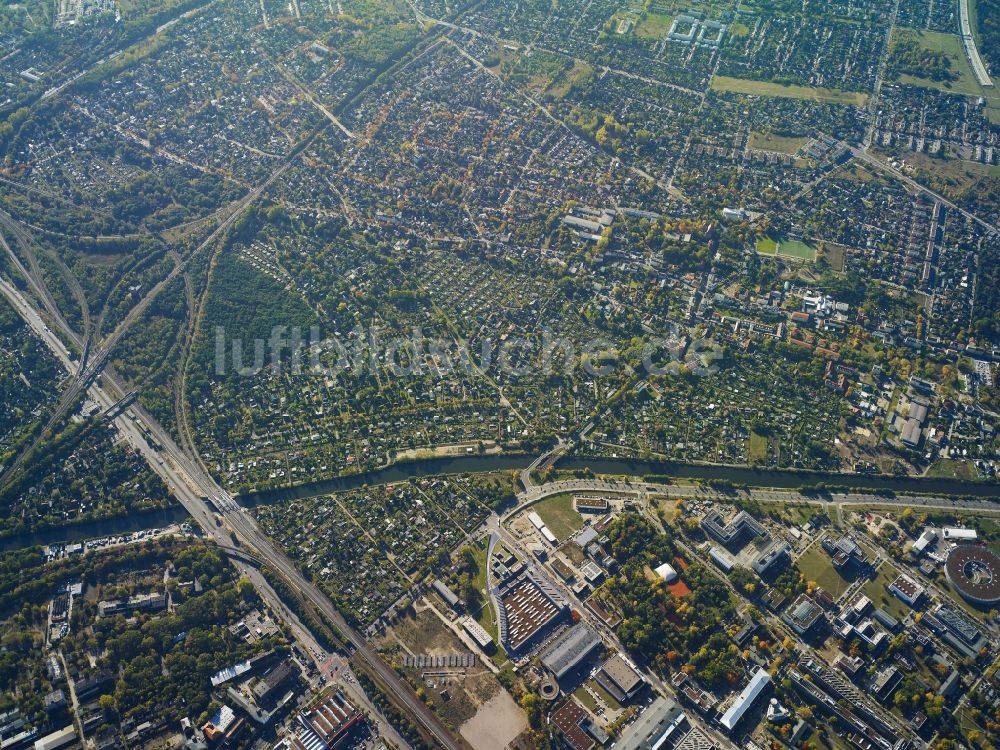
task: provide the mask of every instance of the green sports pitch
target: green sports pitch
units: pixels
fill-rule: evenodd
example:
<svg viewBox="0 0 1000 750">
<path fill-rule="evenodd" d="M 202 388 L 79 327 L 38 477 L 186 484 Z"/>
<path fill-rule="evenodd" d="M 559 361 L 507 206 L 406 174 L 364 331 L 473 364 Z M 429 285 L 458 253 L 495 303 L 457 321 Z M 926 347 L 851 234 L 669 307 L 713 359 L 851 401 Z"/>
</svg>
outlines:
<svg viewBox="0 0 1000 750">
<path fill-rule="evenodd" d="M 757 239 L 756 249 L 759 254 L 766 255 L 778 255 L 813 262 L 816 258 L 816 248 L 800 240 L 776 240 L 768 236 L 764 236 Z"/>
</svg>

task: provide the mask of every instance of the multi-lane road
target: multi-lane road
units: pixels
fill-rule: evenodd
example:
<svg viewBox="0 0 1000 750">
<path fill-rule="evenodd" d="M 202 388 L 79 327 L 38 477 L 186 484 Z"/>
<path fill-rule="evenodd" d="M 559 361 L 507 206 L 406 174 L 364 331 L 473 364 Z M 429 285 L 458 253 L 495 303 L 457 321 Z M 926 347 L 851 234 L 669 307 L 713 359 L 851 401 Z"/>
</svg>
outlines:
<svg viewBox="0 0 1000 750">
<path fill-rule="evenodd" d="M 305 578 L 292 562 L 264 533 L 249 514 L 194 461 L 183 452 L 161 426 L 141 408 L 132 407 L 114 420 L 114 424 L 145 459 L 154 472 L 162 477 L 177 499 L 203 530 L 207 538 L 225 548 L 231 548 L 234 540 L 275 571 L 295 590 L 335 624 L 354 647 L 353 660 L 356 666 L 370 673 L 417 722 L 446 750 L 460 750 L 465 745 L 453 735 L 415 693 L 348 623 L 324 593 Z M 75 372 L 76 364 L 67 348 L 22 294 L 6 280 L 0 279 L 0 291 L 69 373 Z M 104 374 L 87 387 L 87 396 L 103 410 L 110 408 L 124 394 L 120 386 Z M 258 588 L 264 588 L 260 575 L 250 577 Z M 263 590 L 261 595 L 270 600 L 275 596 L 273 590 Z M 209 502 L 219 509 L 223 520 L 220 524 Z M 247 565 L 235 555 L 237 567 L 244 571 Z M 150 436 L 160 445 L 158 449 L 150 445 Z"/>
<path fill-rule="evenodd" d="M 151 415 L 135 403 L 113 421 L 115 425 L 163 480 L 209 539 L 230 551 L 239 570 L 246 572 L 265 600 L 280 611 L 285 608 L 258 571 L 251 569 L 238 552 L 232 551 L 234 542 L 279 574 L 288 584 L 328 618 L 354 646 L 354 665 L 371 674 L 430 736 L 448 750 L 463 748 L 465 744 L 453 735 L 402 679 L 369 647 L 363 636 L 352 628 L 329 599 L 317 586 L 306 579 L 293 563 L 258 526 L 253 518 L 211 477 L 199 461 L 185 453 Z M 114 405 L 128 390 L 112 370 L 102 370 L 105 358 L 100 355 L 109 351 L 128 325 L 120 325 L 98 350 L 83 374 L 59 335 L 48 327 L 40 312 L 10 283 L 0 278 L 0 291 L 38 336 L 94 403 L 105 411 Z M 632 492 L 643 496 L 666 493 L 673 497 L 710 497 L 721 493 L 696 486 L 601 480 L 571 480 L 534 486 L 529 473 L 563 451 L 571 443 L 561 443 L 521 473 L 525 488 L 519 497 L 519 508 L 559 492 Z M 988 499 L 974 500 L 949 500 L 931 496 L 904 496 L 886 497 L 855 493 L 835 493 L 827 499 L 808 498 L 793 492 L 757 488 L 745 493 L 763 502 L 807 502 L 830 506 L 877 504 L 1000 511 L 1000 502 Z M 65 339 L 83 348 L 83 338 L 71 330 L 59 313 L 44 304 L 50 323 L 58 328 Z M 201 247 L 215 239 L 239 212 L 234 210 Z M 174 278 L 184 266 L 180 262 L 168 278 Z M 45 288 L 33 290 L 45 302 Z M 125 321 L 132 322 L 138 317 L 130 312 Z M 26 269 L 21 269 L 28 279 L 33 282 Z"/>
<path fill-rule="evenodd" d="M 795 490 L 758 488 L 727 492 L 693 484 L 669 484 L 622 480 L 579 479 L 554 482 L 543 485 L 533 485 L 520 493 L 518 506 L 507 513 L 505 518 L 524 509 L 525 505 L 532 504 L 552 495 L 569 492 L 626 493 L 640 496 L 667 495 L 673 498 L 730 498 L 736 495 L 761 502 L 806 503 L 823 507 L 876 506 L 920 507 L 929 509 L 968 510 L 1000 512 L 1000 500 L 992 497 L 972 498 L 954 498 L 931 495 L 882 495 L 854 492 L 836 492 L 820 496 L 804 495 Z"/>
</svg>

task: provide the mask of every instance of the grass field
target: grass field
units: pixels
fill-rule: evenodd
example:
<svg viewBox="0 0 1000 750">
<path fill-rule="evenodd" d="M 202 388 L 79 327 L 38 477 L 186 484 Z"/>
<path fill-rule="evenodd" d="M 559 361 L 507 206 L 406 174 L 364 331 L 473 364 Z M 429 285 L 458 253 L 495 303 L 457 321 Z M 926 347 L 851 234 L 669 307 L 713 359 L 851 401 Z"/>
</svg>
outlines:
<svg viewBox="0 0 1000 750">
<path fill-rule="evenodd" d="M 780 84 L 772 82 L 741 79 L 715 75 L 711 83 L 712 88 L 719 91 L 761 96 L 802 99 L 828 103 L 858 106 L 866 106 L 869 94 L 827 88 Z"/>
<path fill-rule="evenodd" d="M 591 711 L 596 711 L 597 707 L 597 702 L 591 693 L 587 690 L 585 686 L 580 686 L 573 694 L 576 699 L 586 708 Z"/>
<path fill-rule="evenodd" d="M 816 258 L 816 249 L 812 246 L 799 240 L 778 240 L 766 235 L 758 238 L 756 248 L 758 253 L 764 255 L 778 255 L 813 262 Z"/>
<path fill-rule="evenodd" d="M 651 12 L 646 12 L 642 16 L 635 28 L 635 33 L 640 37 L 650 39 L 660 39 L 666 36 L 669 31 L 673 20 L 672 16 Z"/>
<path fill-rule="evenodd" d="M 958 74 L 958 79 L 954 81 L 937 81 L 904 74 L 897 79 L 902 83 L 956 93 L 981 96 L 982 90 L 974 77 L 965 55 L 960 37 L 956 34 L 935 32 L 898 27 L 894 33 L 894 44 L 901 40 L 913 40 L 925 49 L 946 55 L 951 63 L 951 70 Z"/>
<path fill-rule="evenodd" d="M 775 255 L 777 252 L 777 247 L 778 243 L 772 238 L 768 236 L 763 236 L 758 238 L 756 245 L 756 250 L 759 254 L 768 255 Z"/>
<path fill-rule="evenodd" d="M 513 85 L 528 88 L 536 92 L 540 93 L 548 87 L 565 71 L 572 65 L 570 59 L 564 56 L 540 50 L 534 50 L 530 55 L 522 54 L 507 58 L 501 57 L 501 75 Z"/>
<path fill-rule="evenodd" d="M 573 494 L 566 493 L 553 496 L 536 504 L 533 509 L 537 512 L 551 532 L 561 541 L 565 539 L 583 527 L 583 518 L 573 507 Z"/>
<path fill-rule="evenodd" d="M 584 85 L 587 80 L 593 78 L 593 68 L 588 64 L 579 60 L 574 60 L 572 67 L 558 75 L 546 91 L 546 94 L 556 99 L 563 99 L 575 86 Z"/>
<path fill-rule="evenodd" d="M 810 261 L 814 261 L 816 257 L 816 252 L 815 248 L 799 240 L 790 240 L 786 241 L 781 241 L 778 247 L 778 254 Z"/>
<path fill-rule="evenodd" d="M 843 246 L 827 243 L 823 246 L 823 256 L 834 271 L 843 272 L 845 267 L 847 256 L 847 248 Z"/>
<path fill-rule="evenodd" d="M 812 581 L 835 597 L 839 597 L 849 587 L 851 582 L 841 576 L 833 566 L 830 557 L 819 545 L 815 545 L 797 560 L 797 565 L 807 581 Z"/>
<path fill-rule="evenodd" d="M 768 454 L 768 437 L 751 432 L 749 437 L 748 454 L 749 461 L 762 461 L 766 459 Z"/>
<path fill-rule="evenodd" d="M 967 480 L 973 480 L 978 479 L 978 472 L 972 462 L 966 461 L 960 461 L 942 458 L 935 462 L 928 470 L 927 475 L 932 477 L 949 478 L 953 478 Z"/>
<path fill-rule="evenodd" d="M 477 569 L 473 584 L 481 594 L 482 605 L 478 612 L 469 612 L 473 617 L 492 637 L 496 646 L 496 650 L 492 657 L 495 663 L 502 665 L 507 661 L 505 653 L 499 641 L 499 629 L 496 614 L 486 587 L 486 579 L 488 540 L 484 538 L 475 546 Z"/>
<path fill-rule="evenodd" d="M 952 199 L 987 178 L 1000 176 L 1000 166 L 983 164 L 961 160 L 956 158 L 940 159 L 923 153 L 904 151 L 900 158 L 917 171 L 918 179 L 932 189 Z"/>
<path fill-rule="evenodd" d="M 886 587 L 899 575 L 899 571 L 891 565 L 883 564 L 879 569 L 876 577 L 865 584 L 862 590 L 872 601 L 877 606 L 883 609 L 896 619 L 902 619 L 911 610 L 906 604 L 888 591 Z"/>
<path fill-rule="evenodd" d="M 794 154 L 800 150 L 810 139 L 803 137 L 789 137 L 781 136 L 769 133 L 762 133 L 754 131 L 750 133 L 749 144 L 750 148 L 770 151 L 790 154 Z"/>
</svg>

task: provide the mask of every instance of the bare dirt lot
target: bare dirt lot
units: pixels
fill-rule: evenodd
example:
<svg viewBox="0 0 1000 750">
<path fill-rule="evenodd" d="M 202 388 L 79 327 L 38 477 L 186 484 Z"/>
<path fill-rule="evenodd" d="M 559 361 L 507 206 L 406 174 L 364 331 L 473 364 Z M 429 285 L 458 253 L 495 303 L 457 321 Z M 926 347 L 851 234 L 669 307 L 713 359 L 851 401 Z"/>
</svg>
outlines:
<svg viewBox="0 0 1000 750">
<path fill-rule="evenodd" d="M 510 695 L 501 689 L 488 701 L 481 706 L 475 716 L 461 726 L 460 733 L 472 746 L 482 750 L 503 750 L 528 728 L 527 720 L 523 712 Z"/>
<path fill-rule="evenodd" d="M 510 696 L 505 693 L 493 673 L 480 661 L 472 668 L 406 668 L 405 672 L 408 679 L 428 696 L 430 704 L 446 723 L 455 728 L 475 723 L 499 695 L 506 697 L 513 712 L 504 714 L 503 721 L 512 721 L 510 741 L 526 727 L 526 721 L 523 713 Z M 400 664 L 405 655 L 442 656 L 471 653 L 469 648 L 448 627 L 431 608 L 418 605 L 417 610 L 398 619 L 387 632 L 380 646 L 385 652 L 394 653 L 394 660 Z M 497 705 L 501 707 L 505 705 L 501 700 Z"/>
</svg>

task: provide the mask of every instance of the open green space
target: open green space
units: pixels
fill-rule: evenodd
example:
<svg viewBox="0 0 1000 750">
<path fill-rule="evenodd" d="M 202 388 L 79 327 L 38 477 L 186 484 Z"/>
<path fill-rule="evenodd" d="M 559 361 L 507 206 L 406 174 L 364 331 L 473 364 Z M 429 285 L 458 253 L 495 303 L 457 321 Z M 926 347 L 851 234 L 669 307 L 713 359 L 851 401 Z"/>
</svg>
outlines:
<svg viewBox="0 0 1000 750">
<path fill-rule="evenodd" d="M 635 30 L 637 35 L 644 38 L 653 39 L 660 39 L 666 36 L 670 29 L 673 20 L 672 16 L 652 12 L 648 12 L 643 14 L 636 26 Z"/>
<path fill-rule="evenodd" d="M 826 590 L 834 597 L 838 597 L 846 591 L 851 582 L 841 576 L 839 572 L 834 568 L 830 556 L 818 545 L 814 545 L 796 561 L 798 566 L 807 581 L 813 581 L 820 587 Z"/>
<path fill-rule="evenodd" d="M 749 461 L 762 461 L 767 458 L 768 450 L 768 445 L 769 439 L 765 436 L 752 431 L 749 438 L 748 453 Z"/>
<path fill-rule="evenodd" d="M 586 688 L 586 686 L 580 686 L 572 695 L 586 708 L 592 712 L 597 710 L 597 702 L 591 693 Z"/>
<path fill-rule="evenodd" d="M 875 578 L 866 582 L 862 589 L 863 593 L 869 597 L 875 605 L 882 608 L 895 618 L 902 619 L 910 610 L 909 606 L 888 591 L 886 587 L 899 575 L 899 571 L 894 567 L 888 564 L 883 564 L 879 569 Z"/>
<path fill-rule="evenodd" d="M 587 683 L 599 695 L 607 706 L 612 709 L 619 710 L 624 706 L 615 698 L 602 686 L 595 680 L 591 680 Z"/>
<path fill-rule="evenodd" d="M 502 649 L 499 645 L 499 629 L 495 611 L 488 593 L 486 580 L 487 562 L 488 538 L 484 538 L 475 546 L 476 558 L 476 572 L 472 583 L 482 594 L 482 604 L 478 611 L 470 613 L 473 617 L 491 636 L 497 645 L 498 653 L 502 653 Z"/>
<path fill-rule="evenodd" d="M 893 43 L 893 51 L 909 43 L 914 43 L 926 52 L 943 56 L 949 61 L 949 70 L 958 77 L 954 80 L 934 80 L 928 77 L 906 74 L 897 77 L 897 81 L 911 85 L 932 88 L 952 93 L 958 93 L 979 96 L 983 93 L 972 72 L 965 54 L 960 37 L 956 34 L 944 33 L 906 28 L 899 28 L 894 32 Z"/>
<path fill-rule="evenodd" d="M 799 240 L 786 240 L 779 243 L 778 250 L 778 254 L 810 261 L 814 261 L 816 256 L 816 252 L 815 248 L 808 244 Z"/>
<path fill-rule="evenodd" d="M 561 541 L 565 539 L 583 527 L 583 517 L 573 508 L 573 494 L 566 493 L 553 496 L 538 503 L 533 507 L 553 534 Z"/>
<path fill-rule="evenodd" d="M 594 68 L 582 60 L 574 60 L 573 65 L 558 75 L 546 90 L 546 95 L 554 99 L 562 99 L 575 89 L 582 89 L 586 87 L 594 75 Z"/>
<path fill-rule="evenodd" d="M 768 236 L 763 236 L 758 238 L 756 245 L 756 250 L 759 254 L 768 255 L 776 255 L 778 243 L 772 238 Z"/>
<path fill-rule="evenodd" d="M 899 28 L 894 32 L 893 49 L 901 44 L 914 43 L 930 54 L 944 55 L 949 60 L 949 70 L 957 77 L 952 80 L 934 80 L 930 77 L 908 73 L 899 74 L 895 80 L 902 84 L 933 89 L 949 93 L 986 98 L 987 103 L 984 113 L 989 120 L 995 124 L 1000 124 L 1000 95 L 995 88 L 984 88 L 980 86 L 972 72 L 959 35 L 952 33 L 945 33 L 907 28 Z M 893 61 L 890 57 L 890 69 Z"/>
<path fill-rule="evenodd" d="M 779 255 L 811 262 L 816 260 L 816 248 L 800 240 L 778 240 L 766 235 L 758 238 L 756 248 L 758 253 L 764 255 Z"/>
<path fill-rule="evenodd" d="M 928 468 L 927 475 L 931 477 L 946 478 L 952 478 L 964 480 L 974 480 L 978 479 L 978 473 L 974 464 L 970 461 L 962 461 L 945 458 L 941 458 Z"/>
<path fill-rule="evenodd" d="M 715 90 L 750 95 L 799 99 L 861 107 L 867 105 L 868 93 L 844 91 L 837 89 L 796 85 L 786 85 L 773 82 L 734 78 L 726 76 L 714 75 L 710 86 Z"/>
<path fill-rule="evenodd" d="M 750 148 L 777 152 L 790 154 L 794 154 L 800 150 L 810 139 L 803 137 L 791 137 L 783 136 L 772 133 L 765 133 L 754 131 L 751 132 L 748 144 Z"/>
</svg>

